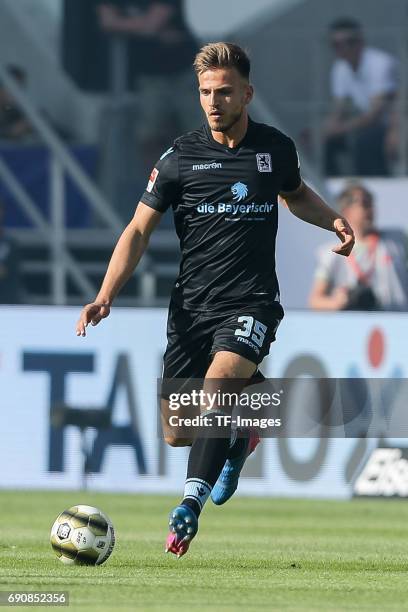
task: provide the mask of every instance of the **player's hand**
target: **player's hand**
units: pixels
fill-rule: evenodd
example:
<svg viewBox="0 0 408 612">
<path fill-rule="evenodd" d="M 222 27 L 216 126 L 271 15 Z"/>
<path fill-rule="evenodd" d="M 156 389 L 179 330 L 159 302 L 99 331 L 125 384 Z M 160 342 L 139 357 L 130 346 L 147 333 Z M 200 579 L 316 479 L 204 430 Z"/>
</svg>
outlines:
<svg viewBox="0 0 408 612">
<path fill-rule="evenodd" d="M 337 254 L 347 256 L 349 256 L 354 246 L 355 242 L 354 232 L 351 227 L 348 223 L 344 218 L 338 218 L 334 220 L 333 226 L 335 231 L 342 244 L 333 248 L 332 251 Z"/>
<path fill-rule="evenodd" d="M 98 324 L 101 320 L 109 316 L 110 312 L 110 304 L 95 303 L 91 303 L 86 305 L 83 309 L 80 316 L 76 326 L 76 335 L 84 337 L 86 336 L 86 328 L 90 323 L 94 326 Z"/>
</svg>

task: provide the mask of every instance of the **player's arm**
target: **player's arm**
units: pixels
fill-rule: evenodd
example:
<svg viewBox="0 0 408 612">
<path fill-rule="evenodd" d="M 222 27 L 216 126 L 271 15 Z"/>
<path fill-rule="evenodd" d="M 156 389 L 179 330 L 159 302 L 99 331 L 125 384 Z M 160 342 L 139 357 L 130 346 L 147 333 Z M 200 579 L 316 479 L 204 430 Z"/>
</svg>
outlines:
<svg viewBox="0 0 408 612">
<path fill-rule="evenodd" d="M 341 217 L 322 200 L 322 198 L 301 180 L 300 186 L 293 191 L 289 192 L 282 191 L 279 195 L 283 199 L 291 213 L 304 221 L 322 228 L 336 233 L 341 242 L 339 246 L 333 248 L 332 251 L 338 254 L 347 256 L 350 254 L 355 242 L 353 230 L 345 219 Z"/>
<path fill-rule="evenodd" d="M 76 328 L 77 336 L 85 336 L 86 327 L 90 323 L 97 325 L 101 320 L 109 315 L 111 304 L 122 287 L 130 277 L 147 247 L 151 233 L 158 223 L 162 215 L 169 207 L 171 203 L 180 199 L 180 188 L 178 154 L 176 144 L 164 153 L 158 161 L 150 176 L 148 184 L 142 196 L 133 218 L 120 237 L 112 255 L 107 271 L 100 290 L 94 302 L 84 307 Z"/>
<path fill-rule="evenodd" d="M 134 216 L 121 235 L 114 250 L 105 276 L 102 285 L 94 302 L 85 306 L 82 311 L 76 327 L 76 335 L 85 337 L 87 324 L 97 325 L 101 320 L 109 315 L 111 304 L 120 290 L 132 275 L 146 248 L 151 234 L 161 218 L 161 213 L 140 201 Z"/>
</svg>

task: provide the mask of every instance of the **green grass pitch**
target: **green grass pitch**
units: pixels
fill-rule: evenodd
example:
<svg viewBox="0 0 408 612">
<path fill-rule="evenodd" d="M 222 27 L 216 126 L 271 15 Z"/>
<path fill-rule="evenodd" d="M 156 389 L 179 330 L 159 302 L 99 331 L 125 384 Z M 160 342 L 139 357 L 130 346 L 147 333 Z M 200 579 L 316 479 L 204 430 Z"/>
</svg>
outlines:
<svg viewBox="0 0 408 612">
<path fill-rule="evenodd" d="M 405 501 L 379 500 L 354 500 L 350 502 L 235 498 L 223 507 L 214 507 L 209 500 L 201 518 L 199 533 L 186 556 L 179 560 L 164 551 L 168 511 L 179 501 L 177 497 L 100 494 L 77 492 L 20 492 L 0 491 L 0 590 L 69 590 L 70 607 L 57 609 L 92 611 L 123 610 L 187 610 L 191 611 L 256 610 L 396 610 L 408 610 L 408 507 Z M 51 523 L 62 510 L 77 503 L 92 504 L 109 514 L 116 528 L 117 542 L 112 555 L 105 565 L 98 567 L 64 566 L 53 553 L 48 540 Z"/>
</svg>

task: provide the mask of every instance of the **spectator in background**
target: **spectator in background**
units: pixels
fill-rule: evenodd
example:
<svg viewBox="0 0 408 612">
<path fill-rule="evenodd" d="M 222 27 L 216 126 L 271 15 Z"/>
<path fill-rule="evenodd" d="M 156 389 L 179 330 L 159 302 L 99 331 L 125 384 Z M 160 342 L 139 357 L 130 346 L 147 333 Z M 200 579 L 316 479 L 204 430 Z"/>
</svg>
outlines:
<svg viewBox="0 0 408 612">
<path fill-rule="evenodd" d="M 116 4 L 101 2 L 98 11 L 100 27 L 106 34 L 120 34 L 128 36 L 130 68 L 136 82 L 139 104 L 137 135 L 144 161 L 144 171 L 149 172 L 172 138 L 178 133 L 195 129 L 202 121 L 201 113 L 197 109 L 198 88 L 191 67 L 197 49 L 197 44 L 184 19 L 182 0 L 117 0 Z"/>
<path fill-rule="evenodd" d="M 0 139 L 21 142 L 32 136 L 33 130 L 29 122 L 10 93 L 4 85 L 0 83 Z M 7 67 L 8 74 L 15 79 L 21 88 L 26 88 L 26 74 L 24 70 L 17 66 L 11 65 Z"/>
<path fill-rule="evenodd" d="M 331 77 L 331 93 L 333 97 L 333 108 L 324 125 L 325 151 L 325 173 L 332 176 L 347 174 L 370 176 L 384 176 L 389 174 L 386 153 L 386 145 L 387 123 L 398 88 L 397 77 L 397 62 L 394 57 L 382 50 L 365 46 L 361 25 L 352 18 L 343 18 L 335 21 L 330 27 L 330 40 L 337 58 L 332 68 Z M 342 172 L 340 158 L 345 152 L 350 156 L 352 168 Z"/>
<path fill-rule="evenodd" d="M 310 298 L 310 307 L 319 310 L 385 310 L 408 311 L 408 260 L 407 237 L 401 230 L 376 230 L 374 223 L 373 195 L 362 184 L 354 184 L 347 187 L 340 195 L 338 200 L 341 213 L 351 225 L 355 233 L 356 243 L 352 253 L 348 258 L 338 258 L 324 246 L 319 254 L 319 261 Z"/>
<path fill-rule="evenodd" d="M 5 209 L 4 205 L 0 200 L 0 304 L 16 304 L 21 303 L 22 299 L 21 281 L 20 274 L 20 260 L 18 247 L 12 239 L 5 234 L 4 225 L 4 217 Z"/>
</svg>

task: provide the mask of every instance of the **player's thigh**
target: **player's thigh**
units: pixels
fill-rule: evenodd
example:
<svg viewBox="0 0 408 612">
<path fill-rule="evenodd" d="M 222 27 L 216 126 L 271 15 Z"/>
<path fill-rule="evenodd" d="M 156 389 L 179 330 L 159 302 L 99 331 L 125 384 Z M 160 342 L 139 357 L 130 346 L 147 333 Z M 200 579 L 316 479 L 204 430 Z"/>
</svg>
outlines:
<svg viewBox="0 0 408 612">
<path fill-rule="evenodd" d="M 190 394 L 195 387 L 199 390 L 210 362 L 210 355 L 214 323 L 202 324 L 200 315 L 185 310 L 179 306 L 171 305 L 167 325 L 167 347 L 163 359 L 163 370 L 161 390 L 161 419 L 164 436 L 167 442 L 174 446 L 186 445 L 190 442 L 180 427 L 173 425 L 178 420 L 170 417 L 191 418 L 199 415 L 199 406 L 192 404 L 185 406 L 179 401 L 182 395 Z M 173 402 L 170 407 L 170 398 Z"/>
<path fill-rule="evenodd" d="M 252 361 L 235 353 L 228 351 L 222 350 L 216 352 L 212 362 L 207 371 L 203 386 L 204 396 L 207 405 L 201 405 L 202 411 L 216 407 L 228 413 L 232 412 L 238 397 L 257 369 L 257 365 Z M 219 398 L 215 404 L 213 397 Z"/>
<path fill-rule="evenodd" d="M 215 354 L 222 351 L 226 351 L 237 355 L 258 366 L 269 352 L 271 343 L 276 339 L 276 332 L 283 315 L 283 310 L 278 304 L 276 308 L 263 306 L 246 308 L 227 316 L 218 326 L 214 336 L 211 352 Z M 241 364 L 238 360 L 239 367 L 238 371 L 248 371 L 245 367 L 245 360 Z"/>
<path fill-rule="evenodd" d="M 203 379 L 211 359 L 212 334 L 213 330 L 209 327 L 200 324 L 200 317 L 180 308 L 175 308 L 170 310 L 167 326 L 167 345 L 163 360 L 162 389 L 162 397 L 168 398 L 171 393 L 181 393 L 189 390 L 191 379 Z"/>
<path fill-rule="evenodd" d="M 246 379 L 251 377 L 257 368 L 257 364 L 249 359 L 231 351 L 219 350 L 215 354 L 206 374 L 206 378 L 223 379 L 223 378 Z"/>
</svg>

